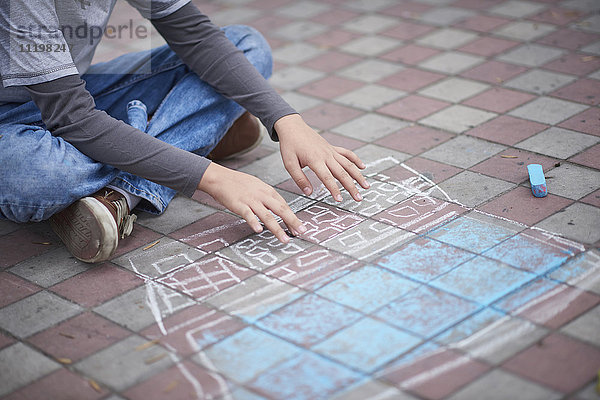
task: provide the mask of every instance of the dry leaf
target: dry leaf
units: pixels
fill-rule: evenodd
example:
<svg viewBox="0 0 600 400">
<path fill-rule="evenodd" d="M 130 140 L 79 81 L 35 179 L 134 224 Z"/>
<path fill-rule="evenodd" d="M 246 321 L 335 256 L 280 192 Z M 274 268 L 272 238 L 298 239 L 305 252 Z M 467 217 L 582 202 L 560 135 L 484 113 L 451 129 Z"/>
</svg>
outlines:
<svg viewBox="0 0 600 400">
<path fill-rule="evenodd" d="M 88 382 L 91 387 L 96 391 L 101 394 L 102 390 L 98 383 L 95 381 L 91 379 L 89 379 Z"/>
<path fill-rule="evenodd" d="M 177 380 L 174 380 L 170 382 L 163 390 L 164 393 L 167 393 L 171 391 L 176 387 L 177 387 L 179 383 Z"/>
<path fill-rule="evenodd" d="M 166 356 L 168 354 L 166 353 L 161 353 L 161 354 L 151 357 L 145 360 L 145 364 L 151 364 L 156 362 L 160 360 Z"/>
<path fill-rule="evenodd" d="M 144 343 L 136 347 L 135 350 L 138 351 L 144 350 L 153 346 L 158 343 L 159 343 L 159 339 L 154 339 L 154 340 Z"/>
<path fill-rule="evenodd" d="M 59 336 L 60 335 L 69 339 L 75 339 L 75 337 L 69 334 L 61 332 L 59 332 Z"/>
<path fill-rule="evenodd" d="M 33 241 L 32 244 L 48 245 L 50 245 L 53 243 L 49 242 L 41 242 Z"/>
<path fill-rule="evenodd" d="M 589 62 L 594 60 L 597 58 L 594 56 L 583 56 L 582 58 L 581 56 L 581 61 L 584 62 Z"/>
<path fill-rule="evenodd" d="M 72 360 L 68 358 L 65 358 L 59 357 L 55 359 L 62 364 L 72 364 Z"/>
<path fill-rule="evenodd" d="M 512 159 L 514 158 L 518 158 L 517 156 L 509 155 L 501 155 L 500 157 L 504 158 L 508 158 Z"/>
<path fill-rule="evenodd" d="M 143 251 L 147 250 L 153 247 L 159 243 L 160 241 L 161 240 L 157 240 L 157 241 L 143 248 Z"/>
</svg>

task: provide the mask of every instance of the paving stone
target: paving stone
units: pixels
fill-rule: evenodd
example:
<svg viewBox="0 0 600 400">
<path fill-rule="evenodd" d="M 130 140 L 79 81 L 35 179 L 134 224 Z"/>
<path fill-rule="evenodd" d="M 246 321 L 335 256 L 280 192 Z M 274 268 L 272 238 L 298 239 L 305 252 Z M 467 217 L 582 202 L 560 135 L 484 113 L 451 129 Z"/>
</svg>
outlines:
<svg viewBox="0 0 600 400">
<path fill-rule="evenodd" d="M 509 225 L 503 224 L 501 220 L 494 221 L 492 218 L 472 213 L 466 216 L 463 216 L 429 233 L 428 236 L 435 239 L 451 245 L 476 253 L 481 253 L 512 236 L 516 233 L 519 227 L 513 224 Z"/>
<path fill-rule="evenodd" d="M 310 21 L 296 21 L 279 28 L 272 32 L 272 35 L 287 40 L 292 40 L 296 41 L 310 38 L 326 31 L 327 27 L 321 24 Z M 306 57 L 302 56 L 300 60 L 298 60 L 298 54 L 288 53 L 284 55 L 280 54 L 276 55 L 280 49 L 277 49 L 273 54 L 274 58 L 283 60 L 291 63 L 304 61 L 309 58 L 308 55 Z M 301 43 L 302 48 L 306 48 L 307 44 Z M 286 55 L 292 56 L 286 59 Z"/>
<path fill-rule="evenodd" d="M 598 207 L 600 207 L 600 190 L 596 190 L 598 191 L 593 192 L 578 201 Z"/>
<path fill-rule="evenodd" d="M 383 323 L 370 318 L 366 318 L 335 334 L 312 349 L 352 367 L 357 368 L 366 372 L 371 372 L 422 341 L 418 337 L 410 335 Z"/>
<path fill-rule="evenodd" d="M 570 161 L 573 162 L 590 167 L 591 168 L 600 169 L 600 144 L 595 144 L 597 145 L 591 147 L 579 154 L 574 157 L 570 157 Z"/>
<path fill-rule="evenodd" d="M 460 74 L 462 76 L 470 79 L 474 79 L 490 83 L 496 85 L 514 77 L 528 70 L 528 68 L 510 63 L 502 62 L 496 60 L 492 60 L 480 64 L 472 68 L 467 70 Z"/>
<path fill-rule="evenodd" d="M 459 168 L 418 157 L 414 157 L 400 165 L 384 170 L 380 175 L 383 179 L 398 183 L 401 186 L 407 188 L 411 194 L 411 186 L 415 189 L 414 193 L 419 195 L 421 188 L 424 190 L 421 194 L 429 194 L 438 188 L 432 185 L 441 182 L 461 171 Z"/>
<path fill-rule="evenodd" d="M 311 126 L 317 129 L 324 130 L 329 130 L 341 124 L 357 117 L 363 113 L 356 109 L 332 103 L 329 103 L 324 105 L 316 107 L 305 112 L 303 116 L 306 122 Z M 269 169 L 274 163 L 283 165 L 279 159 L 263 161 L 257 168 L 264 168 L 270 161 Z M 279 180 L 287 173 L 285 169 L 277 170 L 276 179 L 271 179 L 271 181 Z M 259 169 L 247 172 L 251 173 L 253 172 L 258 173 Z M 281 158 L 278 153 L 279 158 Z"/>
<path fill-rule="evenodd" d="M 585 319 L 589 315 L 588 323 L 581 323 L 575 328 L 571 332 L 573 336 L 592 343 L 597 339 L 591 334 L 594 322 L 594 312 L 593 307 L 600 303 L 600 296 L 575 288 L 565 285 L 559 285 L 551 291 L 547 293 L 537 302 L 532 304 L 531 306 L 527 305 L 521 309 L 519 315 L 538 324 L 548 327 L 552 329 L 557 329 L 578 317 L 578 320 Z M 582 333 L 578 336 L 579 328 L 583 329 Z M 565 327 L 564 331 L 568 331 L 569 327 Z M 568 326 L 573 326 L 572 321 Z"/>
<path fill-rule="evenodd" d="M 282 243 L 269 231 L 266 230 L 261 233 L 253 235 L 219 251 L 217 254 L 227 258 L 242 266 L 248 267 L 257 271 L 261 271 L 274 265 L 292 256 L 300 253 L 311 245 L 303 240 L 293 239 L 287 244 Z"/>
<path fill-rule="evenodd" d="M 369 34 L 378 33 L 398 25 L 397 19 L 385 16 L 386 15 L 365 15 L 351 20 L 341 25 L 343 28 L 349 31 L 356 32 L 362 34 Z"/>
<path fill-rule="evenodd" d="M 314 81 L 323 77 L 324 73 L 319 71 L 303 67 L 295 66 L 291 66 L 279 70 L 274 73 L 270 79 L 270 83 L 275 87 L 286 90 L 291 90 L 296 89 L 312 81 Z"/>
<path fill-rule="evenodd" d="M 325 72 L 334 72 L 353 64 L 361 60 L 360 57 L 336 51 L 330 50 L 328 52 L 318 55 L 303 63 L 302 64 L 303 66 Z M 327 37 L 331 40 L 331 36 L 336 36 L 331 31 L 327 33 Z M 350 35 L 348 41 L 354 37 Z M 323 47 L 325 44 L 321 44 Z"/>
<path fill-rule="evenodd" d="M 371 83 L 378 81 L 403 69 L 401 66 L 393 63 L 372 59 L 374 60 L 366 60 L 345 68 L 338 72 L 338 75 L 351 79 L 359 80 L 364 82 Z"/>
<path fill-rule="evenodd" d="M 512 182 L 516 183 L 520 183 L 529 181 L 528 172 L 525 165 L 534 164 L 540 164 L 547 171 L 554 167 L 558 160 L 529 152 L 512 148 L 509 148 L 504 151 L 470 168 L 470 170 Z"/>
<path fill-rule="evenodd" d="M 461 105 L 453 105 L 418 121 L 423 124 L 455 133 L 462 133 L 479 125 L 488 121 L 497 116 L 497 114 Z"/>
<path fill-rule="evenodd" d="M 589 79 L 580 79 L 575 82 L 568 85 L 569 86 L 562 87 L 553 92 L 552 95 L 564 99 L 590 105 L 597 105 L 599 102 L 598 91 L 600 91 L 600 81 Z"/>
<path fill-rule="evenodd" d="M 537 303 L 535 300 L 540 297 L 538 296 L 551 294 L 552 291 L 560 288 L 560 284 L 553 280 L 543 277 L 529 282 L 517 290 L 501 299 L 493 305 L 494 309 L 500 310 L 503 312 L 517 314 L 527 308 L 534 307 Z"/>
<path fill-rule="evenodd" d="M 32 335 L 68 318 L 80 313 L 82 309 L 78 306 L 46 291 L 42 291 L 0 309 L 0 327 L 20 338 L 24 338 Z"/>
<path fill-rule="evenodd" d="M 276 152 L 239 169 L 239 171 L 258 177 L 264 182 L 271 185 L 275 185 L 289 178 L 289 174 L 285 168 L 282 161 L 280 152 Z"/>
<path fill-rule="evenodd" d="M 322 50 L 313 45 L 302 43 L 294 42 L 281 47 L 273 51 L 273 59 L 276 61 L 291 64 L 295 64 L 304 62 L 322 54 Z M 306 29 L 311 35 L 313 28 L 310 22 L 299 22 L 298 25 L 293 25 L 287 26 L 282 29 L 291 30 L 295 32 L 292 36 L 300 34 L 296 31 Z M 278 36 L 288 36 L 287 31 L 282 31 L 281 28 L 273 33 Z"/>
<path fill-rule="evenodd" d="M 498 113 L 504 113 L 516 107 L 528 102 L 534 98 L 534 96 L 529 94 L 512 90 L 495 87 L 486 91 L 467 100 L 462 102 L 462 104 Z"/>
<path fill-rule="evenodd" d="M 490 86 L 484 84 L 461 78 L 451 77 L 447 79 L 429 86 L 424 89 L 419 91 L 420 94 L 446 101 L 455 103 L 460 102 L 468 98 L 480 93 L 488 88 Z"/>
<path fill-rule="evenodd" d="M 600 328 L 600 306 L 596 306 L 594 309 L 582 315 L 578 318 L 562 328 L 561 331 L 571 336 L 595 345 L 596 346 L 600 346 L 600 339 L 597 334 Z"/>
<path fill-rule="evenodd" d="M 435 279 L 429 283 L 430 285 L 483 305 L 488 305 L 519 287 L 525 283 L 535 278 L 535 275 L 527 272 L 516 270 L 500 262 L 491 260 L 479 256 L 470 260 L 442 276 Z"/>
<path fill-rule="evenodd" d="M 398 275 L 383 269 L 371 266 L 366 266 L 358 270 L 353 271 L 345 275 L 341 278 L 323 287 L 316 293 L 338 303 L 351 307 L 360 311 L 366 314 L 370 313 L 414 289 L 417 285 L 413 282 Z"/>
<path fill-rule="evenodd" d="M 540 95 L 544 95 L 549 93 L 572 82 L 576 79 L 574 76 L 552 72 L 537 69 L 533 69 L 510 80 L 504 83 L 505 86 L 530 92 Z"/>
<path fill-rule="evenodd" d="M 453 28 L 445 28 L 443 29 L 439 29 L 426 35 L 422 36 L 415 41 L 417 43 L 424 46 L 448 50 L 459 47 L 475 39 L 478 36 L 474 33 Z"/>
<path fill-rule="evenodd" d="M 393 0 L 352 0 L 344 3 L 349 8 L 359 11 L 376 11 L 387 7 L 391 5 L 395 4 Z"/>
<path fill-rule="evenodd" d="M 517 21 L 504 25 L 494 31 L 494 34 L 511 39 L 522 41 L 533 41 L 554 32 L 556 29 L 554 25 L 544 23 L 529 21 Z"/>
<path fill-rule="evenodd" d="M 48 398 L 56 399 L 65 397 L 65 388 L 68 388 L 69 396 L 74 399 L 89 400 L 96 400 L 102 398 L 106 399 L 106 395 L 110 392 L 104 389 L 97 391 L 91 386 L 87 380 L 76 374 L 65 369 L 60 369 L 38 380 L 31 384 L 20 389 L 3 399 L 8 400 L 18 400 Z"/>
<path fill-rule="evenodd" d="M 212 253 L 219 250 L 224 247 L 229 245 L 254 233 L 244 220 L 234 215 L 222 212 L 215 212 L 215 213 L 183 228 L 172 233 L 171 236 L 179 241 L 191 246 L 204 252 Z"/>
<path fill-rule="evenodd" d="M 220 395 L 228 395 L 230 390 L 227 382 L 217 373 L 208 371 L 189 361 L 185 361 L 153 376 L 149 379 L 130 388 L 123 393 L 128 399 L 137 400 L 158 399 L 164 396 L 168 393 L 168 398 L 183 398 L 190 397 L 194 395 L 200 398 L 219 398 Z"/>
<path fill-rule="evenodd" d="M 375 114 L 366 114 L 339 126 L 333 129 L 332 132 L 337 133 L 357 139 L 368 141 L 376 140 L 391 133 L 409 125 L 405 122 L 392 118 Z"/>
<path fill-rule="evenodd" d="M 413 44 L 410 44 L 398 47 L 389 52 L 382 54 L 380 58 L 388 61 L 405 64 L 406 65 L 415 65 L 434 55 L 439 54 L 442 50 L 433 49 L 428 47 L 420 46 Z M 422 73 L 434 74 L 433 72 L 421 71 Z M 411 69 L 413 72 L 418 70 Z"/>
<path fill-rule="evenodd" d="M 315 290 L 331 281 L 336 279 L 346 274 L 353 269 L 360 267 L 361 263 L 346 256 L 315 245 L 302 254 L 296 255 L 265 271 L 266 275 L 273 277 L 306 290 Z"/>
<path fill-rule="evenodd" d="M 481 57 L 454 51 L 449 51 L 447 52 L 433 56 L 424 61 L 419 63 L 418 65 L 423 68 L 447 74 L 456 74 L 462 72 L 479 64 L 485 60 Z"/>
<path fill-rule="evenodd" d="M 29 338 L 28 342 L 40 349 L 45 353 L 57 358 L 67 358 L 74 362 L 78 361 L 130 335 L 129 331 L 91 312 L 84 312 L 53 327 L 47 329 Z"/>
<path fill-rule="evenodd" d="M 0 235 L 5 235 L 13 232 L 19 229 L 20 225 L 11 221 L 5 220 L 0 220 Z"/>
<path fill-rule="evenodd" d="M 538 341 L 542 338 L 547 335 L 547 330 L 530 322 L 508 316 L 504 316 L 493 323 L 493 330 L 489 329 L 484 329 L 465 339 L 453 344 L 452 347 L 465 352 L 476 359 L 484 360 L 493 365 L 498 365 L 502 363 Z"/>
<path fill-rule="evenodd" d="M 509 22 L 511 20 L 506 18 L 487 15 L 478 14 L 474 16 L 469 18 L 468 18 L 457 25 L 463 28 L 473 30 L 479 32 L 488 32 L 493 30 Z M 476 6 L 483 5 L 480 3 L 471 3 L 471 6 L 475 5 Z"/>
<path fill-rule="evenodd" d="M 575 203 L 568 207 L 562 212 L 551 216 L 536 225 L 537 226 L 550 231 L 559 233 L 571 239 L 584 243 L 594 243 L 600 239 L 600 232 L 598 228 L 600 221 L 598 214 L 598 209 L 592 206 L 580 203 Z"/>
<path fill-rule="evenodd" d="M 60 368 L 59 364 L 21 343 L 17 343 L 0 351 L 0 395 L 5 395 L 24 385 L 34 381 L 51 372 Z M 19 359 L 19 363 L 14 361 Z"/>
<path fill-rule="evenodd" d="M 109 387 L 114 390 L 120 391 L 141 382 L 172 365 L 173 361 L 169 355 L 168 351 L 158 344 L 140 349 L 147 341 L 139 336 L 133 335 L 116 343 L 75 364 L 74 368 L 84 374 Z"/>
<path fill-rule="evenodd" d="M 452 199 L 467 207 L 476 207 L 502 193 L 503 193 L 515 186 L 505 181 L 468 171 L 464 171 L 441 183 L 438 187 Z M 433 196 L 440 198 L 446 198 L 444 194 L 439 194 L 433 191 Z"/>
<path fill-rule="evenodd" d="M 336 400 L 361 400 L 367 398 L 375 398 L 383 400 L 411 400 L 415 398 L 389 385 L 377 380 L 367 380 L 358 383 L 339 393 L 331 399 Z"/>
<path fill-rule="evenodd" d="M 309 294 L 279 310 L 275 311 L 258 322 L 259 327 L 300 345 L 310 347 L 338 330 L 355 322 L 361 318 L 361 314 L 358 312 L 313 294 Z"/>
<path fill-rule="evenodd" d="M 513 145 L 543 130 L 548 126 L 542 124 L 505 115 L 502 115 L 473 129 L 466 132 L 469 135 L 474 136 L 508 145 Z"/>
<path fill-rule="evenodd" d="M 153 282 L 147 282 L 145 286 L 136 288 L 105 303 L 95 308 L 94 311 L 108 319 L 124 327 L 134 331 L 138 331 L 156 322 L 156 318 L 165 318 L 170 315 L 194 304 L 193 300 L 178 293 L 169 288 L 157 284 Z"/>
<path fill-rule="evenodd" d="M 531 137 L 516 145 L 517 147 L 559 158 L 566 159 L 599 142 L 600 138 L 594 136 L 556 127 L 552 127 Z"/>
<path fill-rule="evenodd" d="M 597 370 L 600 366 L 600 350 L 591 346 L 557 333 L 545 338 L 538 344 L 532 346 L 511 359 L 503 365 L 503 369 L 519 374 L 531 380 L 563 393 L 567 393 L 580 388 L 595 376 Z M 544 364 L 544 368 L 538 367 Z"/>
<path fill-rule="evenodd" d="M 181 196 L 176 196 L 169 204 L 164 213 L 159 216 L 152 215 L 147 213 L 140 213 L 137 222 L 141 225 L 161 233 L 166 234 L 183 227 L 199 219 L 206 217 L 215 211 L 210 208 L 191 199 Z"/>
<path fill-rule="evenodd" d="M 453 348 L 457 342 L 458 343 L 470 337 L 480 331 L 486 329 L 490 329 L 489 327 L 505 316 L 505 314 L 492 308 L 487 307 L 462 321 L 435 338 L 436 342 Z"/>
<path fill-rule="evenodd" d="M 393 325 L 423 337 L 433 337 L 478 310 L 480 306 L 468 301 L 442 291 L 422 286 L 397 300 L 390 303 L 378 311 L 375 316 Z"/>
<path fill-rule="evenodd" d="M 529 67 L 538 67 L 558 58 L 563 55 L 566 51 L 547 46 L 530 43 L 531 44 L 525 44 L 507 52 L 497 57 L 497 60 Z"/>
<path fill-rule="evenodd" d="M 485 364 L 449 350 L 433 352 L 420 358 L 411 364 L 394 366 L 390 367 L 385 373 L 384 377 L 401 388 L 428 399 L 438 399 L 447 398 L 452 393 L 484 374 L 490 368 Z M 459 364 L 460 368 L 452 367 Z M 437 373 L 431 374 L 432 370 Z"/>
<path fill-rule="evenodd" d="M 592 192 L 600 187 L 600 172 L 596 170 L 578 166 L 578 165 L 567 163 L 563 163 L 559 166 L 547 174 L 553 178 L 547 180 L 550 193 L 554 193 L 558 195 L 576 200 Z"/>
<path fill-rule="evenodd" d="M 561 127 L 578 131 L 584 133 L 591 134 L 596 136 L 600 136 L 600 108 L 590 108 L 585 111 L 570 118 L 559 125 Z"/>
<path fill-rule="evenodd" d="M 468 385 L 453 395 L 449 399 L 453 400 L 479 398 L 488 398 L 491 400 L 499 400 L 508 397 L 519 398 L 525 400 L 541 400 L 560 399 L 562 396 L 558 393 L 509 373 L 499 369 L 494 370 Z"/>
<path fill-rule="evenodd" d="M 336 102 L 352 107 L 360 108 L 366 111 L 372 111 L 377 108 L 379 108 L 404 96 L 405 92 L 389 88 L 381 85 L 371 84 L 372 85 L 367 85 L 335 98 Z"/>
<path fill-rule="evenodd" d="M 527 1 L 515 1 L 511 0 L 492 7 L 489 10 L 490 13 L 503 16 L 514 18 L 518 18 L 530 16 L 538 13 L 544 10 L 547 6 L 540 4 Z"/>
<path fill-rule="evenodd" d="M 53 286 L 51 290 L 56 293 L 85 307 L 92 307 L 100 304 L 137 286 L 143 284 L 143 280 L 134 274 L 115 267 L 109 264 L 102 264 Z"/>
<path fill-rule="evenodd" d="M 576 257 L 571 259 L 566 263 L 549 275 L 550 278 L 565 282 L 573 286 L 599 294 L 600 294 L 600 281 L 592 279 L 587 279 L 600 263 L 600 255 L 596 250 L 591 250 L 581 254 Z"/>
<path fill-rule="evenodd" d="M 587 109 L 586 106 L 579 104 L 562 100 L 546 97 L 540 97 L 510 112 L 509 115 L 552 125 L 557 124 Z"/>
<path fill-rule="evenodd" d="M 497 38 L 493 37 L 482 37 L 472 41 L 458 48 L 460 51 L 482 56 L 489 57 L 499 54 L 519 44 L 517 41 Z"/>
<path fill-rule="evenodd" d="M 470 167 L 504 150 L 504 146 L 487 142 L 468 136 L 458 136 L 422 154 L 423 157 L 455 166 L 465 168 Z"/>
<path fill-rule="evenodd" d="M 389 51 L 400 44 L 397 40 L 396 40 L 381 36 L 365 36 L 353 40 L 340 46 L 340 49 L 346 52 L 360 56 L 376 56 Z"/>
<path fill-rule="evenodd" d="M 230 314 L 236 315 L 246 321 L 253 322 L 261 318 L 275 310 L 291 302 L 304 294 L 304 292 L 296 287 L 287 284 L 263 275 L 258 274 L 248 279 L 241 285 L 237 285 L 220 292 L 207 300 L 208 303 Z"/>
<path fill-rule="evenodd" d="M 340 389 L 347 386 L 360 379 L 361 375 L 336 363 L 310 353 L 305 352 L 273 368 L 250 383 L 252 389 L 271 398 L 284 398 L 288 399 L 299 398 L 327 398 Z M 277 383 L 282 381 L 286 382 L 285 386 Z"/>
<path fill-rule="evenodd" d="M 290 5 L 285 6 L 277 10 L 277 14 L 291 18 L 310 18 L 318 15 L 330 9 L 330 6 L 320 3 L 313 1 L 300 1 L 294 3 Z"/>
<path fill-rule="evenodd" d="M 270 370 L 275 365 L 298 354 L 301 349 L 281 339 L 252 327 L 248 327 L 240 331 L 206 350 L 204 357 L 200 357 L 198 362 L 208 368 L 217 371 L 238 382 L 246 382 Z M 209 361 L 211 365 L 206 365 Z"/>
<path fill-rule="evenodd" d="M 401 247 L 397 251 L 382 258 L 377 261 L 378 265 L 397 272 L 412 279 L 423 282 L 427 282 L 451 270 L 460 264 L 474 257 L 473 254 L 446 244 L 423 238 L 418 239 Z"/>
<path fill-rule="evenodd" d="M 330 206 L 317 204 L 312 206 L 301 212 L 297 215 L 307 228 L 307 232 L 299 237 L 315 243 L 320 243 L 335 236 L 348 229 L 362 222 L 364 218 L 335 208 Z"/>
<path fill-rule="evenodd" d="M 416 121 L 446 107 L 449 103 L 417 95 L 409 95 L 397 101 L 387 105 L 377 110 L 378 112 L 392 116 L 400 119 L 404 119 L 412 121 Z"/>
<path fill-rule="evenodd" d="M 397 132 L 391 134 L 375 142 L 375 144 L 411 154 L 419 154 L 428 149 L 446 141 L 454 136 L 450 134 L 442 131 L 416 125 L 406 127 Z"/>
<path fill-rule="evenodd" d="M 479 210 L 530 226 L 559 211 L 572 204 L 572 200 L 550 194 L 543 198 L 537 198 L 533 196 L 530 188 L 524 187 L 516 187 L 516 188 L 496 198 L 482 206 L 478 207 Z"/>
<path fill-rule="evenodd" d="M 427 23 L 441 25 L 452 25 L 464 19 L 473 15 L 473 12 L 465 9 L 456 7 L 447 6 L 445 7 L 436 7 L 431 10 L 419 16 L 419 20 Z"/>
<path fill-rule="evenodd" d="M 20 263 L 14 267 L 10 269 L 11 273 L 17 275 L 43 287 L 48 287 L 90 269 L 91 265 L 78 260 L 73 257 L 66 248 L 61 247 L 45 254 Z"/>
<path fill-rule="evenodd" d="M 38 286 L 16 276 L 5 272 L 0 272 L 0 291 L 3 295 L 0 299 L 0 308 L 15 302 L 33 294 L 41 290 Z"/>
<path fill-rule="evenodd" d="M 316 99 L 310 96 L 306 96 L 295 92 L 286 92 L 281 95 L 283 99 L 287 102 L 299 112 L 301 113 L 307 110 L 315 107 L 323 103 L 324 100 Z"/>
<path fill-rule="evenodd" d="M 158 281 L 178 291 L 180 291 L 193 297 L 198 300 L 202 300 L 226 288 L 237 284 L 255 273 L 255 271 L 248 269 L 222 257 L 214 255 L 209 255 L 182 268 L 167 274 Z"/>
<path fill-rule="evenodd" d="M 50 232 L 49 224 L 45 223 L 38 223 L 34 226 L 30 226 L 15 230 L 8 234 L 3 236 L 3 240 L 0 243 L 0 253 L 4 256 L 0 260 L 0 268 L 5 268 L 16 264 L 30 258 L 50 251 L 56 249 L 60 242 L 58 238 Z"/>
<path fill-rule="evenodd" d="M 204 251 L 196 249 L 167 237 L 163 237 L 156 245 L 146 249 L 146 247 L 139 249 L 113 260 L 114 263 L 119 265 L 145 277 L 158 277 L 192 262 L 207 254 Z"/>
<path fill-rule="evenodd" d="M 299 89 L 300 92 L 309 95 L 326 99 L 330 99 L 344 94 L 354 89 L 361 87 L 363 84 L 357 81 L 334 76 L 329 76 L 309 84 Z"/>
</svg>

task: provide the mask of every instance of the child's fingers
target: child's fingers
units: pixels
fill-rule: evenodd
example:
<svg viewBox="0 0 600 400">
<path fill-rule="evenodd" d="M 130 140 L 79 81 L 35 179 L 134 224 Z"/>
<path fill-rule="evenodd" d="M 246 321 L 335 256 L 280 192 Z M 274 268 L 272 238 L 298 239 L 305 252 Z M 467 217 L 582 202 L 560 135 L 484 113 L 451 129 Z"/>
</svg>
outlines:
<svg viewBox="0 0 600 400">
<path fill-rule="evenodd" d="M 267 206 L 270 210 L 281 218 L 287 227 L 290 232 L 295 236 L 306 232 L 306 228 L 289 207 L 283 198 L 277 193 L 277 196 L 267 201 Z"/>
<path fill-rule="evenodd" d="M 284 243 L 288 243 L 290 239 L 282 228 L 277 222 L 269 210 L 262 204 L 255 206 L 254 212 L 264 224 L 273 234 L 280 242 Z"/>
<path fill-rule="evenodd" d="M 305 195 L 310 195 L 313 190 L 312 186 L 310 182 L 304 173 L 296 157 L 284 157 L 284 164 L 288 172 L 298 187 L 302 190 Z"/>
<path fill-rule="evenodd" d="M 361 169 L 367 168 L 366 167 L 366 166 L 358 156 L 352 151 L 343 147 L 333 146 L 334 148 L 337 152 L 345 157 Z"/>
<path fill-rule="evenodd" d="M 371 186 L 355 164 L 347 159 L 344 155 L 338 154 L 335 157 L 336 159 L 349 175 L 365 189 L 367 189 Z"/>
<path fill-rule="evenodd" d="M 318 165 L 320 166 L 311 167 L 317 176 L 329 191 L 335 200 L 339 202 L 343 200 L 341 193 L 334 177 L 329 169 L 325 164 Z"/>
<path fill-rule="evenodd" d="M 261 225 L 257 219 L 257 217 L 250 207 L 246 206 L 241 210 L 236 211 L 247 223 L 256 233 L 260 233 L 263 229 Z"/>
<path fill-rule="evenodd" d="M 348 173 L 338 162 L 334 160 L 329 167 L 330 170 L 333 175 L 356 201 L 361 201 L 362 197 L 359 192 L 352 178 Z"/>
</svg>

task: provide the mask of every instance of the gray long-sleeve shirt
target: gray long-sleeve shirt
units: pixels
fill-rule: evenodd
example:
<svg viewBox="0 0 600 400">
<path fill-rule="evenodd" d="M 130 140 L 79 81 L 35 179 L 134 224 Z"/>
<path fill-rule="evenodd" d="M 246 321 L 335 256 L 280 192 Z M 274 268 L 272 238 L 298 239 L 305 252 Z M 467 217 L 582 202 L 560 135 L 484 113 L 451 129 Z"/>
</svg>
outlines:
<svg viewBox="0 0 600 400">
<path fill-rule="evenodd" d="M 91 158 L 172 188 L 188 196 L 192 195 L 210 162 L 204 158 L 176 148 L 150 136 L 96 109 L 94 101 L 77 73 L 73 73 L 73 63 L 61 55 L 62 59 L 54 60 L 55 65 L 36 72 L 29 69 L 19 72 L 19 65 L 27 65 L 29 60 L 9 65 L 0 64 L 3 86 L 7 87 L 24 86 L 28 94 L 40 109 L 47 128 L 56 136 L 62 137 Z M 278 140 L 272 126 L 279 118 L 296 112 L 273 89 L 243 55 L 208 18 L 193 5 L 185 0 L 168 1 L 130 0 L 154 26 L 180 58 L 204 80 L 225 96 L 237 102 L 253 114 L 259 117 L 268 129 L 273 139 Z M 2 8 L 0 23 L 13 27 L 6 17 L 15 12 L 13 7 L 8 15 Z M 0 43 L 6 53 L 5 38 L 0 38 Z M 23 4 L 40 2 L 16 0 Z M 49 0 L 40 3 L 55 3 Z M 56 78 L 57 72 L 63 75 Z"/>
</svg>

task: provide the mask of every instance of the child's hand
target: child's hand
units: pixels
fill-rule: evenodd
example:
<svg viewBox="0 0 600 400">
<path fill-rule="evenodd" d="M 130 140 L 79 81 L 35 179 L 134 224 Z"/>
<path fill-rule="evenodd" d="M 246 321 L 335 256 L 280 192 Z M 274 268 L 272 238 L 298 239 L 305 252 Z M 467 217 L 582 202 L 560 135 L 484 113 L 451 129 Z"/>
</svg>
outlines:
<svg viewBox="0 0 600 400">
<path fill-rule="evenodd" d="M 271 213 L 272 212 L 282 218 L 287 227 L 294 236 L 306 232 L 306 228 L 291 210 L 284 199 L 276 192 L 274 188 L 253 176 L 226 168 L 215 163 L 211 163 L 205 172 L 198 187 L 198 189 L 210 194 L 214 199 L 231 211 L 243 217 L 253 230 L 259 234 L 263 229 L 256 217 L 260 219 L 271 232 L 283 243 L 289 243 L 289 238 Z"/>
<path fill-rule="evenodd" d="M 306 124 L 298 113 L 280 118 L 275 124 L 275 129 L 279 137 L 281 153 L 285 167 L 298 186 L 305 194 L 310 195 L 313 191 L 311 184 L 301 169 L 307 165 L 318 177 L 330 192 L 336 201 L 343 201 L 340 191 L 335 181 L 336 178 L 357 202 L 363 199 L 353 181 L 357 182 L 365 189 L 370 186 L 358 168 L 364 169 L 365 165 L 353 152 L 344 148 L 333 146 Z"/>
</svg>

